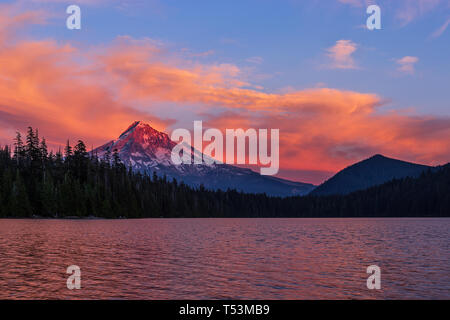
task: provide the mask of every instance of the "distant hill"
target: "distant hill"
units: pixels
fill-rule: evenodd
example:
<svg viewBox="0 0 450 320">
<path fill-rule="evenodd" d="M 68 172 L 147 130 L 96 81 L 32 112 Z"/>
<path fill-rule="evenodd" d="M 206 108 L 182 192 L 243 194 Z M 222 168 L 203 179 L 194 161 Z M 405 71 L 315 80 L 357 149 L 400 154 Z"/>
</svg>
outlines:
<svg viewBox="0 0 450 320">
<path fill-rule="evenodd" d="M 357 191 L 347 195 L 335 195 L 316 197 L 302 197 L 303 203 L 300 200 L 296 207 L 301 209 L 303 204 L 304 210 L 299 210 L 303 216 L 312 216 L 355 217 L 450 217 L 450 164 L 445 164 L 447 165 L 435 167 L 431 170 L 425 171 L 416 178 L 407 177 L 399 179 L 392 180 L 381 185 L 375 186 L 365 190 Z"/>
<path fill-rule="evenodd" d="M 411 163 L 386 157 L 381 155 L 376 155 L 370 158 L 352 165 L 344 169 L 322 184 L 312 191 L 309 195 L 344 195 L 355 191 L 362 190 L 385 183 L 392 180 L 407 177 L 417 177 L 423 172 L 434 167 Z"/>
<path fill-rule="evenodd" d="M 299 217 L 450 217 L 450 164 L 446 165 L 435 167 L 431 170 L 426 170 L 416 178 L 408 177 L 392 180 L 381 185 L 374 186 L 364 190 L 353 192 L 347 195 L 309 196 L 284 199 L 282 204 L 276 204 L 284 210 L 293 206 L 296 210 L 286 211 L 290 216 Z"/>
</svg>

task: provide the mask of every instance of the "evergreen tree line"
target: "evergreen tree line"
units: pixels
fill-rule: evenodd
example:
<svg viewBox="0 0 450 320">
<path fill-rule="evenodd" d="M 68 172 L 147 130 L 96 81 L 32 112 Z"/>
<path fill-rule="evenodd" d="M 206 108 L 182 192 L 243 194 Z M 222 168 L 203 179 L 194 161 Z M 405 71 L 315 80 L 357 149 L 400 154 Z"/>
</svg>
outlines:
<svg viewBox="0 0 450 320">
<path fill-rule="evenodd" d="M 202 185 L 196 189 L 174 179 L 170 181 L 165 177 L 158 177 L 154 172 L 151 176 L 133 171 L 122 163 L 116 149 L 112 154 L 108 153 L 100 160 L 95 154 L 87 152 L 85 144 L 80 140 L 73 148 L 68 141 L 64 150 L 54 153 L 48 151 L 45 139 L 40 139 L 38 131 L 30 127 L 24 141 L 21 134 L 17 133 L 13 147 L 6 146 L 0 149 L 0 217 L 87 217 L 92 216 L 110 218 L 179 217 L 379 217 L 391 216 L 396 217 L 406 216 L 413 217 L 450 217 L 450 165 L 442 166 L 440 170 L 424 172 L 419 178 L 407 178 L 394 180 L 385 184 L 344 196 L 329 196 L 317 197 L 313 196 L 281 198 L 268 196 L 264 194 L 244 194 L 235 190 L 219 191 L 206 190 Z"/>
</svg>

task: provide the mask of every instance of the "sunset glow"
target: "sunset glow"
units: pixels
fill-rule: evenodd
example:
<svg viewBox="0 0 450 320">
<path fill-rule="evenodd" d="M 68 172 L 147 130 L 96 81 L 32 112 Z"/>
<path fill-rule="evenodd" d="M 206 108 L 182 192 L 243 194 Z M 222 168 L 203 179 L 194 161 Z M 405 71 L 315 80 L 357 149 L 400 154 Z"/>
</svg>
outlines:
<svg viewBox="0 0 450 320">
<path fill-rule="evenodd" d="M 135 120 L 142 120 L 167 133 L 180 126 L 191 128 L 192 119 L 203 119 L 204 127 L 225 128 L 280 128 L 280 177 L 314 183 L 318 183 L 331 174 L 354 162 L 377 153 L 429 165 L 445 164 L 450 158 L 450 121 L 448 110 L 434 111 L 427 105 L 397 103 L 395 95 L 385 96 L 375 88 L 360 90 L 356 78 L 354 88 L 346 82 L 341 86 L 327 85 L 326 72 L 368 72 L 371 66 L 363 65 L 356 56 L 361 46 L 356 40 L 336 39 L 316 54 L 318 72 L 325 72 L 322 86 L 314 82 L 303 85 L 308 73 L 297 75 L 303 80 L 282 88 L 261 85 L 261 78 L 275 76 L 276 63 L 271 67 L 272 73 L 257 68 L 265 59 L 252 59 L 244 63 L 240 60 L 216 55 L 217 47 L 204 45 L 206 54 L 196 53 L 191 49 L 177 46 L 170 38 L 167 42 L 124 32 L 82 42 L 82 37 L 73 39 L 33 31 L 34 28 L 54 30 L 64 16 L 55 18 L 57 1 L 48 1 L 29 6 L 13 4 L 2 5 L 0 12 L 0 142 L 9 144 L 16 131 L 30 125 L 37 127 L 53 148 L 63 145 L 67 139 L 84 139 L 89 146 L 98 146 L 116 137 Z M 406 77 L 421 77 L 421 82 L 440 82 L 440 75 L 433 76 L 433 65 L 429 65 L 430 71 L 419 70 L 421 63 L 431 56 L 415 58 L 421 54 L 407 51 L 396 59 L 391 58 L 392 70 L 386 73 L 385 78 L 397 78 L 397 82 L 408 81 Z M 430 14 L 440 5 L 438 1 L 429 1 L 437 4 L 423 7 L 423 12 L 411 9 L 397 12 L 398 28 L 426 14 Z M 441 30 L 433 42 L 447 42 L 447 57 L 449 34 L 437 23 L 435 30 Z M 101 1 L 81 1 L 86 10 L 98 10 L 107 3 Z M 332 7 L 348 6 L 358 8 L 360 1 L 337 1 Z M 429 103 L 448 106 L 448 99 L 432 98 Z M 94 22 L 81 31 L 86 35 L 101 22 Z M 427 83 L 423 88 L 423 95 L 433 92 Z M 403 85 L 399 84 L 399 91 L 404 91 Z M 390 57 L 377 58 L 389 61 Z"/>
</svg>

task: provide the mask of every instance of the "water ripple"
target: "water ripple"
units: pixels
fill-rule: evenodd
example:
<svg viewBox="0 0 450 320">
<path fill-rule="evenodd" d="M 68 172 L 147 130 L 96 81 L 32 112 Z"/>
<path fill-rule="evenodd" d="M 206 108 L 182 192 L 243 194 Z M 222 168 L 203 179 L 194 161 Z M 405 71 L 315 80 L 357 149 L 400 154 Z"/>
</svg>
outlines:
<svg viewBox="0 0 450 320">
<path fill-rule="evenodd" d="M 0 220 L 0 299 L 399 299 L 450 299 L 450 274 L 449 253 L 450 219 L 145 219 L 136 220 Z M 379 265 L 382 271 L 382 290 L 371 291 L 366 288 L 366 267 L 373 264 Z M 82 289 L 70 291 L 66 286 L 66 267 L 77 264 L 81 268 Z"/>
</svg>

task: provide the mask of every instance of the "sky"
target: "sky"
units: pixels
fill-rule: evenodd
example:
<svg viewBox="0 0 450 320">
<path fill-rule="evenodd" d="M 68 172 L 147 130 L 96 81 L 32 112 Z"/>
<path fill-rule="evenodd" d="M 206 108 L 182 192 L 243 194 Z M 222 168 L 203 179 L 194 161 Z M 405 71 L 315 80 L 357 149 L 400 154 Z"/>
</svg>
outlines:
<svg viewBox="0 0 450 320">
<path fill-rule="evenodd" d="M 88 145 L 97 146 L 115 138 L 135 120 L 140 120 L 168 133 L 177 128 L 193 129 L 193 120 L 202 120 L 204 128 L 275 128 L 280 130 L 280 177 L 317 184 L 348 165 L 377 154 L 430 165 L 450 163 L 450 0 L 278 0 L 238 1 L 82 0 L 73 2 L 54 0 L 0 1 L 0 144 L 10 144 L 17 130 L 24 131 L 27 126 L 35 126 L 54 148 L 70 140 L 83 139 Z M 68 4 L 77 4 L 81 9 L 82 30 L 69 30 L 66 26 Z M 368 31 L 366 9 L 372 3 L 381 7 L 381 30 Z"/>
</svg>

